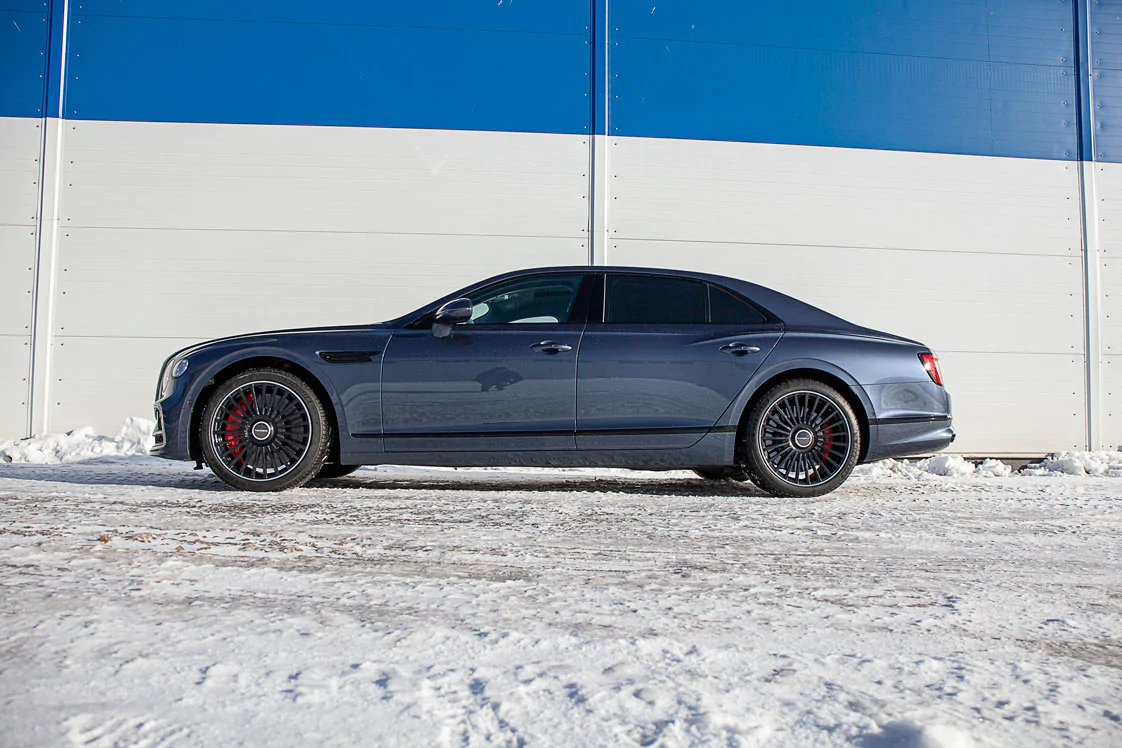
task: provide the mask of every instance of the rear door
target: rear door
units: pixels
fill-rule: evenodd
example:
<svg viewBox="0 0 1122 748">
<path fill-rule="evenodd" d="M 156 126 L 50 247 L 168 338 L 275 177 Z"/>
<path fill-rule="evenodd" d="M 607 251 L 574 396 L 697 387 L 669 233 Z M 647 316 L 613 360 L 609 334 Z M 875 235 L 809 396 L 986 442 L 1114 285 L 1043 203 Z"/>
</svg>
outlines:
<svg viewBox="0 0 1122 748">
<path fill-rule="evenodd" d="M 580 346 L 577 376 L 577 449 L 685 448 L 695 443 L 713 426 L 774 347 L 782 333 L 782 327 L 745 300 L 723 288 L 696 279 L 609 272 L 604 279 L 602 309 L 591 317 Z"/>
</svg>

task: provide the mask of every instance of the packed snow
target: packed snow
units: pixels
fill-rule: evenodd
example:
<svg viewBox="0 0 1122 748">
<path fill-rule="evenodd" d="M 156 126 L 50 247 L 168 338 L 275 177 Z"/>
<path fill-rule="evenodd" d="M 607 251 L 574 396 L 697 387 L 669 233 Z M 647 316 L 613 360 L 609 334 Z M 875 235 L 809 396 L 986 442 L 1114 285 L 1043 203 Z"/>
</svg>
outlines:
<svg viewBox="0 0 1122 748">
<path fill-rule="evenodd" d="M 129 417 L 124 422 L 115 437 L 97 435 L 92 427 L 85 427 L 62 434 L 53 434 L 22 439 L 0 442 L 0 463 L 55 464 L 80 461 L 98 457 L 140 455 L 146 455 L 153 446 L 155 421 L 136 417 Z"/>
<path fill-rule="evenodd" d="M 1122 744 L 1122 504 L 1119 453 L 1064 453 L 1015 474 L 999 463 L 976 464 L 951 456 L 864 465 L 840 491 L 815 500 L 779 500 L 738 483 L 704 481 L 687 472 L 645 473 L 611 470 L 468 470 L 379 467 L 276 495 L 233 491 L 193 465 L 119 454 L 142 451 L 145 427 L 138 423 L 114 440 L 82 432 L 0 445 L 0 503 L 4 532 L 0 537 L 0 744 L 11 745 L 575 745 L 863 746 L 877 748 L 985 746 L 1108 746 Z"/>
</svg>

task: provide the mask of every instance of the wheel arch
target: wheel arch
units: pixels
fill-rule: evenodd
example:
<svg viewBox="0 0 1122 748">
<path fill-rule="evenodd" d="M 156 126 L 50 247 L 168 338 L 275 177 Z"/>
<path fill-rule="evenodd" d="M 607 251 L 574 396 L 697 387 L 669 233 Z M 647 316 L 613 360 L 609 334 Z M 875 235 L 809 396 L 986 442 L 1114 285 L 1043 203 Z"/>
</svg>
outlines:
<svg viewBox="0 0 1122 748">
<path fill-rule="evenodd" d="M 755 385 L 740 411 L 737 422 L 737 437 L 735 443 L 735 459 L 738 465 L 743 461 L 744 430 L 746 426 L 749 414 L 755 405 L 772 387 L 785 381 L 796 379 L 809 379 L 818 381 L 834 388 L 844 397 L 856 414 L 861 438 L 861 447 L 857 464 L 864 462 L 871 445 L 871 421 L 873 417 L 870 404 L 866 402 L 867 397 L 860 385 L 844 376 L 844 372 L 835 372 L 821 366 L 806 362 L 768 374 Z"/>
<path fill-rule="evenodd" d="M 328 462 L 338 462 L 340 453 L 340 421 L 334 399 L 320 378 L 304 366 L 290 359 L 272 355 L 257 355 L 228 363 L 213 373 L 200 390 L 192 403 L 189 432 L 189 456 L 196 461 L 202 461 L 202 452 L 199 436 L 202 414 L 211 395 L 222 383 L 249 370 L 265 368 L 279 369 L 299 378 L 312 389 L 319 398 L 332 423 Z"/>
</svg>

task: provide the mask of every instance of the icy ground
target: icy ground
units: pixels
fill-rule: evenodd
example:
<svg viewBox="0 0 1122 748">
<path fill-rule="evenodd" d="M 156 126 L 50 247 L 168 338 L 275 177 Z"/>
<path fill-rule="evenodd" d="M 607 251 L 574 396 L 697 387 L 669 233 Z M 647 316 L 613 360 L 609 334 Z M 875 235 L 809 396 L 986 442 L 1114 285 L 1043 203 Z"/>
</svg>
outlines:
<svg viewBox="0 0 1122 748">
<path fill-rule="evenodd" d="M 817 500 L 776 500 L 734 483 L 708 483 L 685 473 L 656 474 L 613 471 L 467 471 L 384 468 L 278 495 L 234 492 L 188 464 L 116 457 L 62 465 L 0 464 L 0 745 L 561 745 L 992 746 L 1122 746 L 1122 481 L 1105 477 L 997 476 L 946 460 L 931 469 L 868 467 L 840 491 Z"/>
</svg>

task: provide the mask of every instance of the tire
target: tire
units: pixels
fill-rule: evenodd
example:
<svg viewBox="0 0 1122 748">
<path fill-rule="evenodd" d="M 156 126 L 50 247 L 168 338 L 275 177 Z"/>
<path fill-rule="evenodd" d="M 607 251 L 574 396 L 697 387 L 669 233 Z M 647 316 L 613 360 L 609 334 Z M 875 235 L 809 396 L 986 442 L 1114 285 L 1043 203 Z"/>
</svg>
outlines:
<svg viewBox="0 0 1122 748">
<path fill-rule="evenodd" d="M 322 469 L 330 447 L 332 424 L 316 394 L 302 379 L 282 370 L 262 368 L 244 372 L 219 385 L 208 401 L 201 417 L 199 438 L 204 460 L 218 478 L 234 488 L 250 491 L 279 491 L 300 486 L 315 477 Z"/>
<path fill-rule="evenodd" d="M 749 480 L 748 474 L 743 468 L 734 466 L 719 466 L 715 467 L 709 467 L 697 468 L 692 471 L 701 478 L 714 481 L 721 480 L 726 480 L 745 481 Z"/>
<path fill-rule="evenodd" d="M 780 383 L 766 392 L 751 409 L 742 439 L 744 466 L 750 480 L 765 492 L 776 496 L 800 498 L 820 496 L 835 490 L 848 478 L 858 461 L 861 449 L 861 433 L 857 417 L 851 405 L 838 390 L 817 380 L 796 379 Z"/>
<path fill-rule="evenodd" d="M 362 467 L 361 465 L 324 464 L 318 473 L 315 477 L 318 480 L 334 479 L 344 477 L 353 473 Z"/>
</svg>

